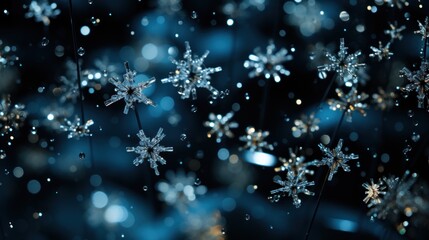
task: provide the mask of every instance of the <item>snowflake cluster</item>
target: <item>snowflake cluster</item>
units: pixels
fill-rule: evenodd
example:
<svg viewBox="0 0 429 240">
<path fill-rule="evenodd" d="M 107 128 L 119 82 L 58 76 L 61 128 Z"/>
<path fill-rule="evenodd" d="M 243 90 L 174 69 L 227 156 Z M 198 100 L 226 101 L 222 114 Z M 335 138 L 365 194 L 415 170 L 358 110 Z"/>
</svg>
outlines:
<svg viewBox="0 0 429 240">
<path fill-rule="evenodd" d="M 319 130 L 319 126 L 320 120 L 319 118 L 316 118 L 314 113 L 309 114 L 311 115 L 301 115 L 300 119 L 298 119 L 294 120 L 294 125 L 292 128 L 292 133 L 294 137 L 298 138 L 306 134 L 311 134 Z"/>
<path fill-rule="evenodd" d="M 51 22 L 51 18 L 54 18 L 60 14 L 61 12 L 57 7 L 57 3 L 49 3 L 48 0 L 43 0 L 35 1 L 33 0 L 28 7 L 28 11 L 25 15 L 26 18 L 34 18 L 36 22 L 43 22 L 44 26 L 49 26 Z"/>
<path fill-rule="evenodd" d="M 240 150 L 244 150 L 248 149 L 252 151 L 262 151 L 263 147 L 264 149 L 273 150 L 274 146 L 265 141 L 264 139 L 269 136 L 269 132 L 260 130 L 256 131 L 257 130 L 253 127 L 250 126 L 246 128 L 246 135 L 240 136 L 239 140 L 245 142 L 244 146 L 239 148 Z"/>
<path fill-rule="evenodd" d="M 75 116 L 74 122 L 66 119 L 62 125 L 60 127 L 64 132 L 68 132 L 68 137 L 69 139 L 74 138 L 78 140 L 82 137 L 91 136 L 92 136 L 92 134 L 89 128 L 91 126 L 94 124 L 94 121 L 90 119 L 91 120 L 87 120 L 84 124 L 78 116 Z"/>
<path fill-rule="evenodd" d="M 337 88 L 336 91 L 337 95 L 339 98 L 339 100 L 329 99 L 327 102 L 330 107 L 330 109 L 334 111 L 338 110 L 345 111 L 345 117 L 346 121 L 351 122 L 352 122 L 352 114 L 355 110 L 361 113 L 361 115 L 366 116 L 367 103 L 363 103 L 369 96 L 365 93 L 358 94 L 358 92 L 356 88 L 352 88 L 349 92 L 350 93 L 345 94 L 341 89 Z"/>
<path fill-rule="evenodd" d="M 234 115 L 234 112 L 230 112 L 223 116 L 219 114 L 215 115 L 214 113 L 210 113 L 209 116 L 209 120 L 204 122 L 204 126 L 207 127 L 211 128 L 209 132 L 207 133 L 207 137 L 210 138 L 214 135 L 216 136 L 216 142 L 220 143 L 223 136 L 230 137 L 228 138 L 233 138 L 234 136 L 233 131 L 232 133 L 231 129 L 238 128 L 238 123 L 231 120 Z"/>
<path fill-rule="evenodd" d="M 421 65 L 419 70 L 412 72 L 407 68 L 405 66 L 400 72 L 400 76 L 407 79 L 409 83 L 405 87 L 401 87 L 400 90 L 406 94 L 406 98 L 411 92 L 417 92 L 418 108 L 425 108 L 425 98 L 426 100 L 426 107 L 429 107 L 429 101 L 428 97 L 429 89 L 429 70 L 427 61 L 422 61 Z"/>
<path fill-rule="evenodd" d="M 22 125 L 27 116 L 27 112 L 23 110 L 26 108 L 23 104 L 16 104 L 12 105 L 10 98 L 10 95 L 3 95 L 1 100 L 0 103 L 0 135 L 4 136 L 3 135 L 11 133 L 14 130 L 18 130 Z"/>
</svg>

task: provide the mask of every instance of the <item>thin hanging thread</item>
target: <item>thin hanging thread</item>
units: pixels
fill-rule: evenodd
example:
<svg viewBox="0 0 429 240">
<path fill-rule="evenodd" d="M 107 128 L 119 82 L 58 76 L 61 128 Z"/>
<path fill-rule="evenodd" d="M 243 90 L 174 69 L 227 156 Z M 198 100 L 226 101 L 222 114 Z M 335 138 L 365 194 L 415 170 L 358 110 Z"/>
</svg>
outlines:
<svg viewBox="0 0 429 240">
<path fill-rule="evenodd" d="M 3 223 L 3 219 L 1 217 L 0 219 L 0 231 L 1 231 L 0 233 L 3 238 L 3 239 L 7 239 L 7 236 L 4 229 Z"/>
</svg>

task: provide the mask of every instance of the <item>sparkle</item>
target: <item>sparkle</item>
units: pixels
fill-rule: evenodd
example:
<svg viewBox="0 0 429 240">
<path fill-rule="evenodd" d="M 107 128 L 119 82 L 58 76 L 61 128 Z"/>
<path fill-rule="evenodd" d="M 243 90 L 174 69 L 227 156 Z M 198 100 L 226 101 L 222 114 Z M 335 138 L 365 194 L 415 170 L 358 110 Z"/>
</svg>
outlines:
<svg viewBox="0 0 429 240">
<path fill-rule="evenodd" d="M 409 83 L 405 87 L 401 87 L 400 90 L 405 93 L 407 98 L 409 93 L 413 92 L 417 92 L 418 108 L 425 108 L 425 98 L 426 100 L 426 107 L 429 108 L 429 101 L 428 97 L 429 85 L 429 75 L 428 62 L 424 61 L 421 64 L 421 65 L 419 70 L 412 72 L 408 68 L 404 67 L 400 72 L 400 76 L 407 79 Z"/>
<path fill-rule="evenodd" d="M 238 140 L 245 142 L 244 146 L 239 148 L 239 150 L 243 150 L 248 149 L 252 151 L 262 151 L 263 148 L 270 150 L 271 150 L 275 149 L 273 145 L 268 143 L 264 140 L 268 135 L 269 137 L 269 132 L 260 130 L 256 131 L 254 127 L 250 126 L 246 128 L 246 135 L 241 136 Z"/>
<path fill-rule="evenodd" d="M 207 127 L 211 128 L 209 132 L 207 133 L 207 137 L 210 138 L 214 135 L 216 135 L 216 142 L 221 142 L 222 137 L 225 136 L 229 138 L 233 138 L 234 136 L 233 132 L 230 130 L 238 127 L 238 123 L 236 122 L 232 122 L 231 120 L 234 115 L 234 112 L 230 112 L 223 116 L 219 114 L 215 115 L 214 113 L 210 113 L 209 116 L 209 121 L 204 122 L 204 126 Z"/>
<path fill-rule="evenodd" d="M 362 116 L 366 116 L 366 112 L 365 111 L 367 108 L 367 104 L 363 103 L 369 96 L 365 93 L 358 94 L 358 92 L 356 88 L 352 88 L 348 94 L 345 94 L 341 89 L 337 88 L 336 91 L 337 95 L 339 98 L 339 100 L 329 99 L 327 102 L 330 107 L 330 109 L 334 111 L 339 110 L 346 111 L 345 115 L 346 121 L 351 122 L 352 122 L 352 114 L 354 111 L 358 111 Z"/>
<path fill-rule="evenodd" d="M 0 135 L 4 135 L 13 132 L 13 130 L 18 130 L 23 124 L 27 116 L 27 112 L 23 110 L 26 107 L 22 104 L 18 104 L 12 105 L 12 103 L 10 99 L 10 95 L 3 95 L 1 100 L 0 103 Z"/>
<path fill-rule="evenodd" d="M 371 46 L 370 48 L 374 52 L 368 55 L 371 57 L 377 57 L 378 61 L 380 61 L 384 59 L 390 59 L 390 55 L 391 56 L 394 54 L 390 52 L 390 42 L 388 42 L 383 48 L 383 45 L 380 40 L 379 44 L 379 48 Z"/>
<path fill-rule="evenodd" d="M 41 0 L 37 1 L 32 1 L 28 7 L 28 11 L 25 15 L 26 18 L 30 18 L 34 17 L 35 21 L 38 22 L 43 22 L 44 26 L 49 26 L 51 22 L 51 18 L 54 18 L 60 14 L 61 12 L 57 7 L 57 3 L 50 3 L 46 0 Z"/>
<path fill-rule="evenodd" d="M 320 120 L 319 118 L 316 118 L 314 113 L 309 114 L 311 115 L 301 115 L 300 119 L 298 119 L 294 120 L 294 125 L 292 128 L 292 132 L 294 136 L 298 138 L 306 134 L 311 134 L 319 130 L 319 126 Z"/>
<path fill-rule="evenodd" d="M 386 189 L 386 187 L 380 179 L 378 182 L 379 183 L 374 183 L 373 179 L 369 180 L 371 181 L 370 184 L 366 183 L 362 184 L 362 186 L 367 190 L 365 191 L 366 197 L 362 200 L 367 204 L 368 204 L 368 207 L 372 207 L 373 205 L 380 204 L 382 200 L 381 199 L 382 196 L 380 195 L 384 195 L 387 193 L 386 192 L 382 190 Z"/>
<path fill-rule="evenodd" d="M 77 116 L 76 115 L 74 121 L 72 121 L 65 119 L 64 124 L 59 127 L 63 130 L 63 131 L 68 132 L 68 139 L 74 138 L 78 140 L 82 137 L 88 136 L 92 136 L 91 132 L 89 128 L 90 126 L 94 124 L 94 121 L 92 120 L 91 119 L 82 124 L 81 119 Z"/>
</svg>

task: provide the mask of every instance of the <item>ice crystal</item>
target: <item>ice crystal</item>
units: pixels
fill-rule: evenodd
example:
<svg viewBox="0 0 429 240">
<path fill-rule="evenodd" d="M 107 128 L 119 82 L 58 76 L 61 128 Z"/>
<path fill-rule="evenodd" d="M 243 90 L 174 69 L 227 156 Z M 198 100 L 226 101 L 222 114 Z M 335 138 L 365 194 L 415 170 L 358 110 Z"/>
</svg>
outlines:
<svg viewBox="0 0 429 240">
<path fill-rule="evenodd" d="M 293 205 L 298 209 L 301 205 L 301 200 L 297 194 L 303 193 L 303 194 L 312 196 L 315 194 L 307 189 L 307 187 L 315 185 L 314 180 L 310 182 L 304 179 L 302 175 L 306 174 L 304 171 L 300 171 L 297 175 L 294 171 L 287 171 L 287 179 L 283 180 L 274 178 L 274 182 L 278 184 L 283 187 L 271 191 L 271 194 L 274 195 L 274 200 L 277 201 L 281 195 L 287 193 L 289 197 L 292 197 L 293 201 Z"/>
<path fill-rule="evenodd" d="M 90 126 L 94 124 L 94 121 L 90 119 L 83 123 L 82 122 L 80 118 L 81 117 L 75 116 L 75 117 L 74 121 L 68 120 L 66 119 L 63 125 L 59 126 L 63 131 L 68 132 L 68 139 L 74 138 L 78 140 L 82 137 L 88 136 L 92 136 L 91 132 L 89 128 Z"/>
<path fill-rule="evenodd" d="M 380 40 L 379 42 L 379 46 L 378 48 L 373 46 L 370 47 L 373 52 L 374 53 L 369 54 L 370 57 L 377 57 L 378 61 L 380 61 L 384 59 L 390 59 L 390 55 L 391 56 L 394 54 L 390 52 L 390 42 L 388 42 L 383 48 L 383 45 Z"/>
<path fill-rule="evenodd" d="M 336 91 L 337 95 L 339 98 L 339 100 L 329 99 L 327 102 L 330 107 L 331 110 L 335 111 L 337 110 L 346 111 L 345 116 L 346 121 L 351 122 L 352 122 L 352 114 L 355 110 L 356 111 L 360 112 L 361 115 L 366 116 L 366 112 L 365 111 L 367 108 L 367 104 L 363 103 L 369 96 L 365 93 L 358 94 L 358 92 L 356 88 L 352 88 L 349 92 L 350 93 L 345 94 L 341 89 L 337 88 Z"/>
<path fill-rule="evenodd" d="M 346 172 L 350 172 L 350 166 L 346 163 L 351 160 L 355 160 L 359 158 L 359 156 L 355 154 L 351 153 L 352 154 L 344 154 L 341 149 L 342 149 L 343 143 L 343 139 L 339 139 L 337 146 L 331 150 L 327 147 L 321 143 L 318 145 L 320 149 L 325 155 L 318 163 L 319 167 L 321 165 L 327 165 L 329 168 L 329 172 L 328 181 L 331 181 L 335 173 L 337 173 L 339 167 L 340 167 Z"/>
<path fill-rule="evenodd" d="M 350 78 L 353 83 L 358 78 L 357 74 L 358 70 L 364 67 L 366 63 L 358 63 L 358 58 L 361 54 L 361 51 L 357 51 L 352 54 L 348 54 L 346 46 L 345 48 L 344 38 L 340 38 L 340 50 L 336 56 L 326 51 L 326 56 L 330 62 L 324 65 L 318 66 L 319 73 L 323 73 L 333 71 L 338 74 L 337 79 L 341 84 L 345 83 L 347 78 Z"/>
<path fill-rule="evenodd" d="M 284 68 L 283 63 L 292 59 L 292 55 L 288 55 L 288 50 L 284 48 L 275 53 L 276 48 L 273 42 L 271 40 L 266 48 L 266 52 L 262 53 L 260 48 L 255 48 L 254 53 L 249 55 L 249 60 L 244 61 L 244 67 L 249 69 L 253 69 L 249 74 L 250 78 L 258 77 L 262 75 L 267 79 L 273 77 L 275 82 L 280 82 L 281 80 L 280 75 L 290 76 L 290 71 Z"/>
<path fill-rule="evenodd" d="M 178 61 L 171 58 L 172 63 L 176 65 L 176 70 L 170 74 L 168 78 L 165 78 L 160 81 L 163 83 L 172 83 L 174 87 L 178 87 L 178 92 L 182 99 L 186 99 L 190 97 L 194 100 L 197 99 L 197 88 L 204 88 L 211 92 L 213 98 L 217 98 L 220 94 L 220 92 L 212 86 L 210 81 L 211 77 L 210 75 L 217 72 L 219 72 L 223 69 L 221 67 L 211 68 L 205 68 L 203 64 L 205 59 L 208 55 L 210 51 L 206 51 L 201 57 L 196 56 L 192 56 L 192 51 L 188 42 L 185 42 L 186 50 L 183 57 L 185 59 Z"/>
<path fill-rule="evenodd" d="M 269 132 L 260 130 L 256 131 L 254 127 L 250 126 L 246 128 L 246 135 L 241 136 L 238 140 L 245 142 L 245 145 L 239 149 L 242 150 L 248 149 L 252 151 L 262 151 L 263 148 L 270 150 L 273 150 L 275 147 L 264 140 L 268 135 L 269 137 Z"/>
<path fill-rule="evenodd" d="M 385 30 L 384 29 L 384 33 L 390 36 L 390 42 L 393 42 L 395 39 L 402 40 L 403 36 L 401 33 L 402 31 L 406 29 L 406 28 L 407 27 L 403 26 L 398 27 L 397 22 L 393 23 L 395 24 L 389 23 L 389 29 Z"/>
<path fill-rule="evenodd" d="M 380 180 L 376 183 L 374 183 L 373 179 L 369 180 L 372 182 L 368 183 L 363 183 L 362 186 L 367 190 L 365 191 L 366 197 L 362 201 L 366 203 L 368 207 L 371 207 L 375 205 L 380 204 L 382 200 L 381 199 L 382 195 L 384 195 L 387 193 L 384 191 L 387 187 L 383 185 L 385 184 Z"/>
<path fill-rule="evenodd" d="M 289 148 L 289 157 L 288 159 L 284 158 L 279 158 L 279 161 L 282 162 L 282 166 L 278 167 L 277 166 L 274 170 L 277 172 L 284 171 L 290 172 L 291 170 L 296 176 L 300 175 L 299 172 L 304 172 L 304 174 L 312 175 L 314 174 L 314 170 L 307 169 L 312 166 L 317 166 L 319 161 L 315 160 L 310 162 L 305 162 L 305 158 L 303 155 L 299 155 L 298 156 L 297 151 L 293 151 L 292 148 Z M 305 178 L 305 175 L 301 176 Z"/>
<path fill-rule="evenodd" d="M 135 108 L 134 103 L 137 102 L 141 103 L 142 102 L 149 105 L 155 106 L 155 103 L 144 95 L 142 91 L 150 86 L 155 82 L 155 78 L 150 78 L 147 82 L 142 82 L 136 83 L 134 77 L 136 76 L 136 72 L 131 70 L 127 61 L 124 64 L 126 72 L 123 76 L 124 80 L 123 83 L 115 78 L 110 78 L 109 81 L 111 84 L 115 85 L 115 91 L 117 94 L 110 96 L 112 97 L 104 102 L 106 106 L 108 106 L 124 98 L 126 104 L 123 113 L 127 114 L 130 108 Z"/>
<path fill-rule="evenodd" d="M 425 98 L 426 100 L 426 107 L 429 107 L 429 101 L 428 97 L 429 89 L 429 75 L 428 62 L 424 60 L 421 65 L 419 70 L 412 72 L 407 68 L 405 66 L 400 72 L 400 76 L 407 79 L 409 83 L 404 87 L 402 87 L 399 89 L 407 95 L 412 92 L 417 92 L 418 108 L 425 108 Z"/>
<path fill-rule="evenodd" d="M 146 136 L 143 130 L 140 130 L 137 134 L 140 140 L 139 146 L 135 147 L 126 147 L 127 152 L 134 152 L 140 155 L 134 159 L 133 164 L 137 166 L 143 163 L 146 158 L 149 162 L 152 169 L 154 169 L 156 175 L 159 175 L 158 166 L 157 162 L 165 166 L 166 160 L 160 156 L 160 153 L 165 152 L 172 152 L 174 147 L 165 147 L 159 144 L 166 135 L 163 133 L 163 129 L 161 127 L 154 138 L 150 138 Z"/>
<path fill-rule="evenodd" d="M 429 39 L 429 17 L 427 17 L 426 16 L 425 21 L 423 25 L 418 19 L 419 30 L 415 31 L 414 33 L 422 35 L 422 40 L 425 41 L 428 37 Z"/>
<path fill-rule="evenodd" d="M 396 93 L 392 91 L 389 91 L 387 92 L 381 88 L 378 88 L 378 93 L 376 93 L 372 94 L 372 101 L 375 105 L 375 108 L 378 109 L 382 110 L 382 111 L 391 109 L 394 105 L 395 104 L 395 100 L 397 97 Z"/>
<path fill-rule="evenodd" d="M 216 135 L 216 142 L 221 142 L 222 137 L 225 136 L 231 138 L 235 137 L 234 136 L 233 132 L 230 130 L 238 127 L 238 123 L 236 122 L 231 121 L 232 117 L 234 116 L 234 112 L 230 112 L 223 116 L 219 114 L 215 115 L 214 113 L 210 113 L 209 116 L 209 121 L 204 121 L 204 126 L 207 127 L 211 128 L 209 132 L 207 133 L 207 137 L 210 138 L 214 135 Z"/>
<path fill-rule="evenodd" d="M 25 15 L 26 18 L 30 18 L 34 17 L 35 21 L 38 22 L 43 22 L 44 26 L 49 26 L 51 21 L 51 18 L 54 18 L 60 14 L 61 12 L 57 7 L 57 3 L 49 3 L 48 0 L 41 0 L 37 1 L 32 1 L 28 7 L 28 11 Z"/>
<path fill-rule="evenodd" d="M 4 43 L 0 38 L 0 70 L 1 70 L 6 67 L 9 66 L 15 65 L 15 62 L 18 61 L 19 58 L 15 55 L 16 49 L 16 47 L 15 46 L 11 46 L 4 44 Z"/>
<path fill-rule="evenodd" d="M 10 99 L 10 95 L 3 95 L 1 100 L 0 103 L 0 135 L 4 136 L 3 135 L 11 133 L 14 130 L 18 130 L 23 124 L 27 116 L 27 112 L 23 110 L 26 107 L 22 104 L 16 104 L 12 105 L 12 103 Z"/>
<path fill-rule="evenodd" d="M 301 115 L 300 119 L 298 119 L 294 120 L 294 125 L 292 128 L 292 133 L 294 137 L 298 138 L 306 134 L 311 134 L 319 130 L 319 126 L 320 120 L 319 118 L 316 118 L 314 113 L 309 114 L 311 115 Z"/>
</svg>

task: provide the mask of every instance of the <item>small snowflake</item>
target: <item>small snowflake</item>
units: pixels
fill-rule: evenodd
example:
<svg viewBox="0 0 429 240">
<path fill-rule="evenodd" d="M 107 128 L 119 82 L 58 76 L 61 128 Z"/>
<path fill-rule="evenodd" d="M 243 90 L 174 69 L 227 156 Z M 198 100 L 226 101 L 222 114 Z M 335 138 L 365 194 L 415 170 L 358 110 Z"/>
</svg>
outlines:
<svg viewBox="0 0 429 240">
<path fill-rule="evenodd" d="M 375 108 L 378 109 L 382 110 L 382 111 L 391 109 L 394 106 L 395 100 L 397 97 L 396 93 L 392 91 L 389 91 L 387 92 L 380 88 L 378 88 L 378 93 L 376 93 L 372 94 L 372 101 L 375 105 Z"/>
<path fill-rule="evenodd" d="M 239 140 L 245 142 L 244 146 L 239 148 L 239 150 L 250 149 L 248 150 L 255 151 L 262 151 L 263 148 L 270 150 L 271 150 L 275 149 L 273 145 L 268 143 L 264 140 L 268 135 L 269 137 L 269 132 L 267 131 L 256 131 L 254 127 L 250 126 L 246 128 L 246 135 L 240 137 Z"/>
<path fill-rule="evenodd" d="M 382 202 L 381 197 L 387 193 L 384 191 L 386 188 L 381 180 L 377 181 L 379 182 L 375 184 L 372 178 L 370 184 L 366 183 L 362 184 L 362 186 L 367 190 L 365 191 L 366 197 L 362 201 L 369 205 L 366 206 L 371 207 L 374 205 L 379 204 Z"/>
<path fill-rule="evenodd" d="M 337 173 L 339 167 L 340 167 L 346 172 L 350 172 L 350 166 L 346 163 L 351 160 L 355 160 L 359 158 L 359 156 L 355 154 L 351 153 L 352 154 L 344 154 L 342 151 L 343 141 L 344 140 L 340 139 L 336 147 L 332 149 L 332 150 L 325 146 L 326 145 L 320 144 L 318 145 L 320 149 L 325 155 L 326 156 L 322 158 L 322 160 L 318 162 L 318 165 L 327 165 L 329 168 L 329 174 L 328 181 L 332 180 L 334 174 Z"/>
<path fill-rule="evenodd" d="M 301 205 L 301 200 L 297 194 L 303 193 L 303 194 L 312 196 L 315 194 L 308 190 L 307 187 L 315 185 L 314 181 L 309 182 L 302 177 L 306 172 L 302 171 L 297 174 L 290 170 L 287 174 L 287 179 L 283 181 L 283 180 L 274 178 L 274 182 L 278 184 L 283 187 L 271 191 L 271 194 L 274 195 L 274 201 L 278 201 L 278 200 L 282 194 L 288 193 L 288 196 L 293 198 L 293 205 L 298 209 Z"/>
<path fill-rule="evenodd" d="M 145 135 L 144 131 L 140 130 L 137 135 L 140 139 L 139 146 L 135 147 L 126 147 L 127 152 L 134 152 L 140 155 L 134 159 L 133 164 L 137 166 L 143 163 L 146 157 L 150 163 L 150 167 L 154 170 L 156 175 L 159 175 L 158 167 L 157 162 L 164 165 L 166 164 L 166 160 L 159 155 L 160 153 L 165 152 L 172 152 L 174 147 L 166 147 L 159 145 L 162 139 L 166 136 L 163 132 L 163 128 L 160 128 L 157 133 L 155 137 L 151 139 Z"/>
<path fill-rule="evenodd" d="M 298 119 L 294 120 L 294 125 L 292 128 L 292 133 L 294 137 L 298 138 L 306 134 L 311 134 L 319 130 L 319 126 L 320 120 L 319 118 L 316 118 L 314 113 L 309 114 L 311 115 L 301 115 L 300 119 Z"/>
<path fill-rule="evenodd" d="M 16 64 L 14 63 L 20 59 L 15 55 L 16 49 L 16 47 L 15 46 L 11 46 L 4 44 L 2 40 L 0 40 L 0 70 L 8 66 L 12 66 Z"/>
<path fill-rule="evenodd" d="M 220 94 L 220 92 L 212 86 L 210 81 L 211 77 L 210 75 L 217 72 L 219 72 L 223 69 L 221 67 L 211 68 L 204 68 L 203 64 L 205 59 L 208 55 L 210 51 L 206 51 L 201 57 L 196 56 L 192 56 L 192 51 L 188 42 L 185 42 L 186 47 L 186 51 L 184 54 L 183 60 L 178 61 L 174 59 L 171 59 L 172 63 L 176 65 L 176 70 L 172 73 L 170 73 L 170 76 L 161 80 L 162 83 L 172 83 L 174 87 L 178 87 L 179 88 L 178 92 L 182 99 L 186 99 L 192 96 L 193 100 L 197 99 L 197 88 L 204 88 L 211 92 L 213 98 L 217 98 Z"/>
<path fill-rule="evenodd" d="M 290 147 L 289 149 L 289 157 L 288 159 L 284 158 L 279 158 L 279 161 L 282 162 L 282 166 L 275 168 L 275 172 L 285 171 L 289 172 L 293 172 L 296 176 L 300 175 L 299 172 L 304 172 L 304 174 L 312 175 L 314 174 L 314 170 L 307 169 L 312 166 L 316 166 L 318 165 L 318 161 L 317 160 L 309 162 L 305 162 L 305 157 L 302 155 L 298 155 L 296 150 L 295 153 Z M 301 176 L 305 178 L 305 175 Z"/>
<path fill-rule="evenodd" d="M 50 3 L 46 0 L 42 0 L 38 1 L 32 1 L 28 7 L 28 11 L 25 15 L 26 18 L 30 18 L 34 17 L 35 21 L 38 22 L 43 22 L 44 26 L 49 26 L 51 21 L 50 18 L 54 18 L 60 14 L 61 12 L 57 7 L 57 3 Z"/>
<path fill-rule="evenodd" d="M 394 54 L 390 52 L 390 42 L 387 43 L 386 46 L 383 47 L 383 45 L 380 40 L 379 44 L 379 48 L 371 46 L 370 48 L 374 52 L 368 55 L 371 57 L 377 57 L 378 59 L 378 61 L 380 61 L 384 59 L 390 59 L 390 55 L 391 56 Z"/>
<path fill-rule="evenodd" d="M 397 22 L 393 23 L 395 24 L 389 23 L 389 28 L 391 29 L 384 30 L 384 33 L 390 36 L 391 39 L 390 42 L 393 42 L 395 39 L 402 40 L 403 36 L 401 33 L 402 31 L 406 29 L 406 28 L 407 27 L 403 26 L 398 27 Z"/>
<path fill-rule="evenodd" d="M 337 79 L 343 84 L 345 83 L 347 78 L 351 78 L 352 81 L 358 78 L 357 73 L 359 69 L 365 67 L 365 63 L 357 63 L 358 57 L 361 55 L 361 51 L 357 51 L 352 54 L 348 54 L 347 49 L 344 43 L 344 38 L 340 38 L 340 50 L 336 56 L 326 51 L 326 56 L 330 62 L 324 65 L 318 66 L 318 72 L 323 73 L 333 71 L 335 71 L 338 75 Z"/>
<path fill-rule="evenodd" d="M 18 104 L 12 105 L 10 98 L 10 95 L 3 95 L 1 100 L 0 103 L 0 135 L 4 135 L 10 133 L 14 130 L 18 130 L 23 124 L 23 123 L 27 116 L 27 112 L 23 110 L 26 107 L 22 104 Z"/>
<path fill-rule="evenodd" d="M 122 82 L 114 78 L 110 78 L 109 82 L 115 85 L 115 90 L 117 94 L 110 96 L 112 97 L 104 102 L 106 106 L 108 106 L 124 98 L 126 104 L 123 113 L 127 114 L 130 108 L 134 108 L 134 102 L 145 103 L 145 104 L 155 106 L 155 103 L 144 95 L 142 91 L 150 86 L 155 82 L 155 78 L 150 78 L 147 82 L 142 82 L 136 83 L 134 77 L 136 76 L 136 72 L 131 70 L 127 61 L 124 64 L 126 71 L 127 72 L 123 75 L 124 81 Z"/>
<path fill-rule="evenodd" d="M 336 91 L 337 95 L 339 98 L 339 100 L 330 99 L 327 102 L 330 107 L 330 109 L 334 111 L 339 110 L 346 111 L 345 115 L 346 121 L 351 122 L 352 122 L 352 114 L 355 110 L 356 111 L 360 112 L 361 115 L 366 116 L 366 112 L 365 111 L 367 108 L 367 104 L 363 103 L 369 96 L 365 93 L 358 94 L 358 92 L 356 88 L 352 88 L 348 94 L 345 94 L 341 89 L 337 88 Z"/>
<path fill-rule="evenodd" d="M 88 120 L 84 123 L 82 123 L 81 119 L 77 116 L 76 115 L 74 121 L 71 121 L 66 119 L 64 124 L 59 127 L 63 130 L 63 131 L 68 132 L 68 139 L 74 138 L 78 140 L 82 137 L 88 136 L 92 136 L 91 132 L 89 128 L 90 126 L 94 124 L 94 121 L 90 119 L 91 120 Z"/>
<path fill-rule="evenodd" d="M 400 72 L 400 76 L 407 79 L 409 83 L 404 87 L 402 87 L 399 89 L 407 95 L 412 92 L 417 92 L 418 108 L 425 108 L 425 98 L 427 107 L 429 107 L 429 101 L 428 97 L 429 89 L 429 73 L 428 62 L 424 61 L 421 64 L 421 65 L 419 70 L 412 72 L 408 68 L 404 67 Z"/>
<path fill-rule="evenodd" d="M 284 48 L 280 49 L 277 53 L 274 53 L 276 47 L 271 40 L 266 48 L 266 53 L 261 52 L 260 48 L 257 48 L 254 50 L 254 54 L 249 55 L 249 60 L 244 61 L 244 67 L 250 69 L 255 69 L 248 74 L 250 78 L 258 77 L 262 75 L 267 79 L 273 77 L 275 82 L 280 82 L 281 80 L 280 75 L 290 76 L 290 71 L 284 68 L 283 63 L 292 59 L 292 55 L 288 55 L 288 50 Z"/>
<path fill-rule="evenodd" d="M 427 17 L 426 16 L 425 21 L 423 25 L 418 19 L 419 30 L 418 30 L 413 33 L 422 35 L 422 40 L 427 40 L 425 39 L 429 38 L 429 17 Z"/>
<path fill-rule="evenodd" d="M 223 136 L 230 137 L 228 138 L 233 138 L 234 136 L 233 132 L 230 130 L 238 127 L 238 123 L 236 122 L 230 121 L 234 115 L 234 112 L 230 112 L 223 116 L 219 114 L 215 115 L 214 113 L 210 113 L 209 116 L 209 121 L 204 122 L 204 126 L 212 129 L 207 133 L 207 137 L 210 138 L 214 135 L 216 135 L 216 142 L 220 143 Z"/>
</svg>

